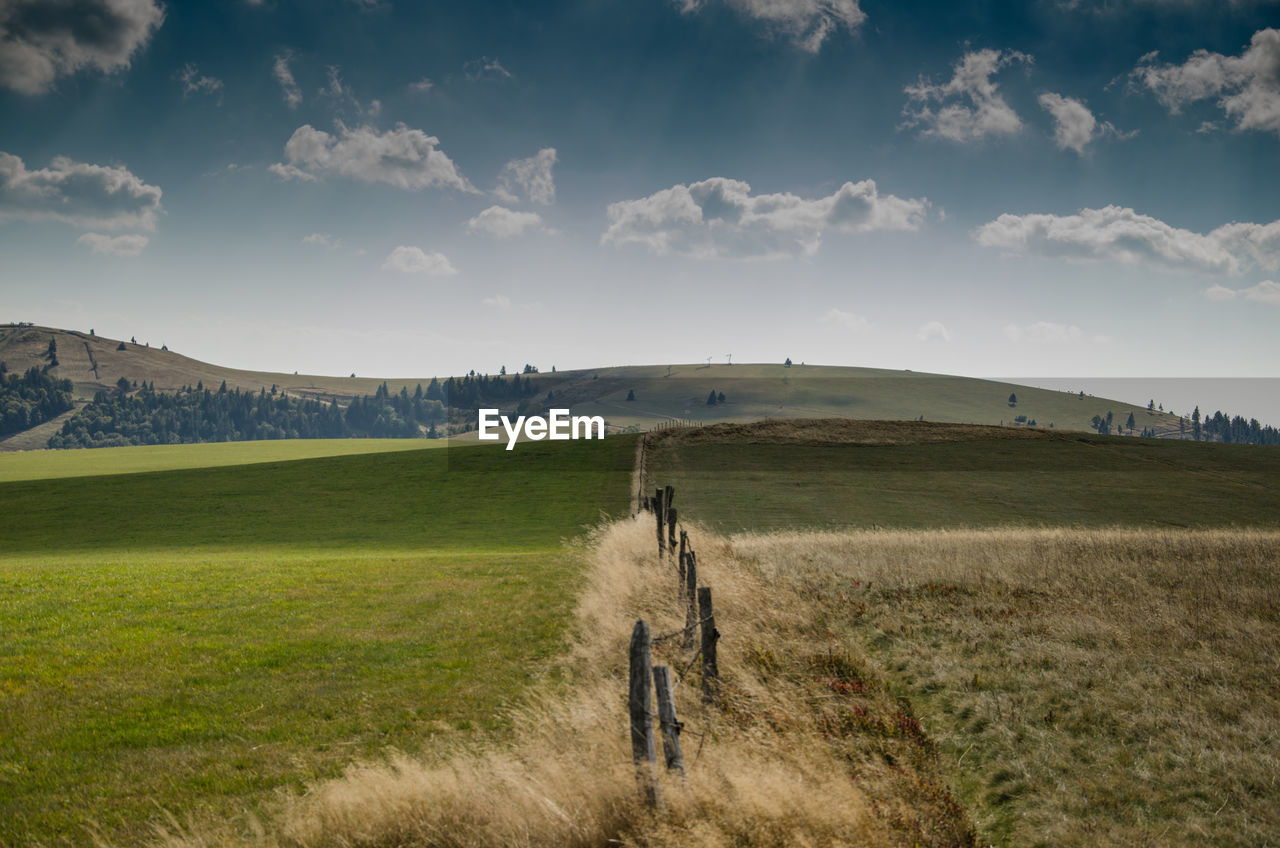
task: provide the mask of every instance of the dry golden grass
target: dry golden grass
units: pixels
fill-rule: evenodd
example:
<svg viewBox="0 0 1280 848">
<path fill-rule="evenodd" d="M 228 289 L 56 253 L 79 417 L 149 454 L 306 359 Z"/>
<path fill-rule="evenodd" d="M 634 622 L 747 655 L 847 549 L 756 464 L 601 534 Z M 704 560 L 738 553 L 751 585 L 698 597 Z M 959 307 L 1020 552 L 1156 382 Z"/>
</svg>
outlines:
<svg viewBox="0 0 1280 848">
<path fill-rule="evenodd" d="M 630 759 L 625 700 L 626 650 L 633 622 L 643 616 L 658 634 L 678 630 L 684 619 L 671 566 L 658 562 L 648 521 L 625 521 L 599 529 L 580 552 L 589 562 L 574 640 L 560 667 L 515 712 L 510 736 L 468 739 L 349 768 L 344 776 L 284 799 L 268 823 L 176 828 L 160 841 L 171 848 L 235 844 L 258 848 L 364 846 L 590 846 L 973 845 L 980 839 L 1006 845 L 1265 845 L 1280 842 L 1280 701 L 1276 657 L 1280 655 L 1280 533 L 1264 531 L 1019 530 L 776 534 L 717 538 L 695 531 L 702 581 L 714 589 L 724 701 L 714 709 L 700 704 L 695 669 L 676 688 L 689 778 L 661 777 L 662 809 L 643 805 Z M 655 661 L 682 670 L 690 659 L 673 638 L 655 646 Z"/>
<path fill-rule="evenodd" d="M 220 845 L 285 846 L 695 846 L 972 845 L 969 822 L 938 776 L 937 752 L 904 705 L 889 697 L 862 658 L 845 650 L 814 609 L 804 581 L 764 581 L 721 540 L 699 545 L 699 571 L 715 595 L 723 686 L 723 705 L 705 708 L 700 702 L 696 669 L 676 686 L 676 701 L 685 729 L 687 780 L 661 775 L 662 808 L 654 813 L 642 803 L 631 761 L 625 697 L 627 647 L 635 619 L 646 618 L 656 634 L 677 630 L 684 623 L 673 567 L 657 561 L 651 525 L 638 519 L 601 528 L 582 551 L 589 563 L 575 639 L 558 673 L 515 711 L 511 737 L 466 740 L 411 756 L 397 753 L 380 762 L 352 765 L 342 778 L 314 785 L 304 795 L 284 798 L 268 824 L 175 826 L 158 841 L 171 848 Z M 655 645 L 655 663 L 668 663 L 678 675 L 691 659 L 672 638 Z"/>
<path fill-rule="evenodd" d="M 802 572 L 813 575 L 815 592 L 843 606 L 850 639 L 868 648 L 914 702 L 949 761 L 961 793 L 985 840 L 1012 845 L 1277 845 L 1280 837 L 1280 535 L 1272 531 L 1013 530 L 1007 531 L 798 534 L 734 538 L 735 554 L 790 580 Z"/>
</svg>

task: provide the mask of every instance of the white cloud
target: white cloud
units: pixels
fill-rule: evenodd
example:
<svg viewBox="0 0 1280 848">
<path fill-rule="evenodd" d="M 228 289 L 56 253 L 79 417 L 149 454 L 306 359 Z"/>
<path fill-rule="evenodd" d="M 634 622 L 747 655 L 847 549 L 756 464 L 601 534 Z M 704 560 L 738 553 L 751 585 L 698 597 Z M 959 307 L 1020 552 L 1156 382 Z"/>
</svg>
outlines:
<svg viewBox="0 0 1280 848">
<path fill-rule="evenodd" d="M 302 243 L 320 247 L 330 250 L 336 249 L 342 246 L 343 242 L 340 238 L 336 238 L 328 234 L 316 233 L 312 233 L 302 238 Z"/>
<path fill-rule="evenodd" d="M 973 235 L 979 244 L 1019 254 L 1033 254 L 1079 261 L 1111 260 L 1126 264 L 1141 264 L 1170 269 L 1233 274 L 1252 264 L 1272 271 L 1280 266 L 1280 221 L 1265 225 L 1232 222 L 1205 235 L 1174 227 L 1154 217 L 1139 214 L 1130 208 L 1108 206 L 1101 209 L 1085 209 L 1073 215 L 1034 214 L 1022 215 L 1004 214 L 975 230 Z"/>
<path fill-rule="evenodd" d="M 293 56 L 291 51 L 287 50 L 274 56 L 273 76 L 281 87 L 285 103 L 292 109 L 296 109 L 302 101 L 302 94 L 289 66 Z"/>
<path fill-rule="evenodd" d="M 512 305 L 510 298 L 501 294 L 495 294 L 495 295 L 483 298 L 481 302 L 484 305 L 499 309 L 506 310 L 510 309 Z"/>
<path fill-rule="evenodd" d="M 868 319 L 860 315 L 835 308 L 829 308 L 820 319 L 822 323 L 833 323 L 852 331 L 859 331 L 869 327 Z"/>
<path fill-rule="evenodd" d="M 156 217 L 161 211 L 161 189 L 145 183 L 126 168 L 77 162 L 65 157 L 56 157 L 46 169 L 28 170 L 19 157 L 0 151 L 0 219 L 10 218 L 31 221 L 59 221 L 87 228 L 123 229 L 128 228 L 154 229 Z"/>
<path fill-rule="evenodd" d="M 443 253 L 437 252 L 426 253 L 421 248 L 410 246 L 398 246 L 388 256 L 381 267 L 384 270 L 421 274 L 432 276 L 446 276 L 458 274 L 457 270 Z"/>
<path fill-rule="evenodd" d="M 341 101 L 349 98 L 354 101 L 354 96 L 351 89 L 343 83 L 340 73 L 341 69 L 339 65 L 329 65 L 327 69 L 329 85 L 318 90 L 319 95 Z"/>
<path fill-rule="evenodd" d="M 543 148 L 533 157 L 512 160 L 506 163 L 498 177 L 499 185 L 495 192 L 500 198 L 509 203 L 517 203 L 522 195 L 533 203 L 548 205 L 555 201 L 555 187 L 552 172 L 553 167 L 557 161 L 557 153 L 555 148 Z"/>
<path fill-rule="evenodd" d="M 1156 63 L 1156 53 L 1144 55 L 1130 78 L 1151 90 L 1172 114 L 1177 114 L 1187 103 L 1218 97 L 1217 104 L 1240 130 L 1250 129 L 1280 133 L 1280 29 L 1269 28 L 1255 32 L 1248 47 L 1238 56 L 1233 57 L 1201 49 L 1196 51 L 1181 65 Z"/>
<path fill-rule="evenodd" d="M 1273 281 L 1262 281 L 1254 286 L 1246 289 L 1241 292 L 1246 299 L 1268 304 L 1280 306 L 1280 284 Z"/>
<path fill-rule="evenodd" d="M 515 211 L 496 205 L 486 209 L 468 221 L 467 227 L 470 232 L 483 233 L 498 238 L 507 238 L 521 236 L 527 232 L 544 228 L 541 217 L 536 213 Z"/>
<path fill-rule="evenodd" d="M 727 4 L 741 14 L 762 21 L 780 33 L 791 38 L 797 47 L 811 53 L 819 52 L 826 38 L 841 27 L 855 33 L 868 17 L 861 9 L 859 0 L 726 0 Z M 707 4 L 707 0 L 674 0 L 684 13 L 696 12 Z"/>
<path fill-rule="evenodd" d="M 917 330 L 916 335 L 917 340 L 925 342 L 934 341 L 951 342 L 951 334 L 945 325 L 941 322 L 936 320 L 925 323 Z"/>
<path fill-rule="evenodd" d="M 1055 124 L 1054 135 L 1057 146 L 1063 150 L 1072 149 L 1079 155 L 1084 155 L 1086 146 L 1099 138 L 1110 136 L 1125 139 L 1136 135 L 1137 131 L 1122 134 L 1109 122 L 1099 123 L 1093 114 L 1082 101 L 1047 91 L 1038 98 L 1040 105 L 1052 114 Z"/>
<path fill-rule="evenodd" d="M 945 84 L 935 85 L 921 77 L 915 85 L 905 87 L 910 101 L 903 109 L 904 127 L 923 126 L 921 136 L 936 136 L 959 142 L 977 141 L 990 136 L 1015 134 L 1022 129 L 1022 122 L 1000 93 L 992 77 L 1002 68 L 1015 62 L 1030 64 L 1034 60 L 1031 56 L 1020 52 L 983 49 L 965 54 L 955 66 L 952 79 Z M 930 101 L 938 101 L 938 109 L 930 106 Z"/>
<path fill-rule="evenodd" d="M 221 104 L 221 93 L 224 87 L 223 81 L 217 78 L 199 74 L 196 64 L 189 62 L 175 74 L 175 78 L 183 82 L 183 94 L 185 98 L 193 94 L 202 93 L 214 94 L 218 95 L 218 103 Z"/>
<path fill-rule="evenodd" d="M 467 79 L 472 82 L 487 81 L 501 81 L 513 78 L 513 74 L 504 67 L 498 59 L 485 56 L 472 60 L 464 63 L 464 73 Z"/>
<path fill-rule="evenodd" d="M 381 133 L 369 126 L 348 127 L 338 121 L 338 135 L 317 130 L 308 124 L 298 128 L 286 144 L 284 152 L 289 163 L 274 163 L 269 169 L 282 178 L 314 181 L 324 175 L 335 174 L 367 182 L 384 184 L 407 190 L 442 187 L 470 193 L 477 193 L 449 157 L 437 147 L 439 139 L 398 123 L 395 129 Z"/>
<path fill-rule="evenodd" d="M 1280 270 L 1280 219 L 1265 225 L 1246 222 L 1232 222 L 1216 229 L 1209 235 L 1239 258 L 1242 264 L 1252 264 L 1269 271 Z"/>
<path fill-rule="evenodd" d="M 134 53 L 143 47 L 164 19 L 164 8 L 153 0 L 4 0 L 0 5 L 0 84 L 22 94 L 37 95 L 47 92 L 59 77 L 89 68 L 108 73 L 128 68 Z"/>
<path fill-rule="evenodd" d="M 96 254 L 124 257 L 129 256 L 138 256 L 148 243 L 149 239 L 143 235 L 129 234 L 112 237 L 96 233 L 91 232 L 81 235 L 76 242 L 87 246 Z"/>
<path fill-rule="evenodd" d="M 428 78 L 425 77 L 420 80 L 409 84 L 407 87 L 410 92 L 415 93 L 424 93 L 428 92 L 434 88 L 434 83 Z"/>
<path fill-rule="evenodd" d="M 891 195 L 879 196 L 874 180 L 846 183 L 829 196 L 808 200 L 789 193 L 751 195 L 747 182 L 716 177 L 686 186 L 679 184 L 644 198 L 611 203 L 608 208 L 609 227 L 601 239 L 602 244 L 642 244 L 658 255 L 672 254 L 702 259 L 738 258 L 747 259 L 778 259 L 816 253 L 827 230 L 843 233 L 919 229 L 929 204 L 927 199 L 904 199 Z"/>
<path fill-rule="evenodd" d="M 1220 285 L 1215 285 L 1205 290 L 1203 295 L 1208 299 L 1218 301 L 1232 300 L 1239 296 L 1252 301 L 1272 305 L 1280 306 L 1280 283 L 1268 280 L 1248 288 L 1236 290 Z"/>
</svg>

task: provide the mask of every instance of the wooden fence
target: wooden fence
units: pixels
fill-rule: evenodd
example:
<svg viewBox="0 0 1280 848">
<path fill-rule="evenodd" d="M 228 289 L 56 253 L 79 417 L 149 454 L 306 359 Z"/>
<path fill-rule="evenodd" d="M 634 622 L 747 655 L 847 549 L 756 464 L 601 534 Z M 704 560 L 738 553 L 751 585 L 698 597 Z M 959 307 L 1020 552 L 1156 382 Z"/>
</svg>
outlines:
<svg viewBox="0 0 1280 848">
<path fill-rule="evenodd" d="M 673 696 L 673 676 L 670 666 L 652 666 L 651 650 L 654 643 L 680 638 L 680 650 L 684 655 L 692 654 L 682 672 L 674 678 L 676 684 L 701 659 L 701 700 L 712 707 L 719 703 L 720 686 L 716 647 L 720 634 L 716 628 L 711 587 L 699 584 L 696 554 L 687 531 L 679 528 L 677 511 L 673 504 L 675 493 L 671 486 L 658 487 L 652 496 L 640 495 L 640 509 L 654 517 L 658 558 L 663 565 L 675 567 L 677 597 L 686 609 L 686 624 L 682 629 L 656 636 L 651 635 L 649 624 L 642 618 L 635 623 L 630 644 L 629 711 L 633 759 L 641 792 L 646 802 L 653 806 L 661 806 L 661 801 L 656 774 L 657 748 L 654 723 L 657 719 L 666 769 L 684 776 L 685 766 L 680 739 L 683 724 L 678 720 Z M 650 709 L 656 694 L 657 713 Z"/>
</svg>

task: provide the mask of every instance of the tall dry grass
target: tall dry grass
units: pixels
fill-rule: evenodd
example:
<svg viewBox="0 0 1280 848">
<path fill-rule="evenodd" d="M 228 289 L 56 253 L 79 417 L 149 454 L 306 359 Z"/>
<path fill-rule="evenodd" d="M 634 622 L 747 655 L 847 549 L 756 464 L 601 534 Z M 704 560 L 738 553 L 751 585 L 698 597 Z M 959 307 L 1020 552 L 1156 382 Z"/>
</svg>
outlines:
<svg viewBox="0 0 1280 848">
<path fill-rule="evenodd" d="M 261 823 L 170 825 L 157 841 L 170 848 L 221 845 L 305 848 L 364 846 L 804 846 L 971 845 L 971 826 L 938 773 L 938 754 L 905 704 L 889 696 L 862 656 L 849 650 L 827 623 L 835 610 L 811 593 L 812 581 L 767 575 L 733 545 L 695 533 L 702 582 L 714 588 L 724 697 L 717 707 L 700 702 L 696 664 L 676 686 L 688 778 L 661 774 L 662 807 L 653 811 L 642 802 L 631 758 L 626 706 L 627 647 L 635 620 L 646 618 L 656 634 L 678 630 L 685 622 L 674 567 L 657 559 L 651 524 L 636 519 L 600 528 L 585 546 L 587 583 L 578 611 L 576 633 L 556 679 L 544 682 L 513 711 L 512 732 L 503 738 L 479 739 L 351 766 L 342 777 L 312 786 L 302 795 L 283 798 Z M 676 638 L 656 643 L 654 660 L 681 672 L 692 658 Z"/>
<path fill-rule="evenodd" d="M 790 580 L 808 573 L 815 593 L 843 606 L 848 637 L 866 648 L 916 704 L 943 752 L 984 839 L 1007 845 L 1280 845 L 1280 533 L 1262 531 L 1017 530 L 838 534 L 806 533 L 734 538 L 733 551 L 760 573 Z"/>
</svg>

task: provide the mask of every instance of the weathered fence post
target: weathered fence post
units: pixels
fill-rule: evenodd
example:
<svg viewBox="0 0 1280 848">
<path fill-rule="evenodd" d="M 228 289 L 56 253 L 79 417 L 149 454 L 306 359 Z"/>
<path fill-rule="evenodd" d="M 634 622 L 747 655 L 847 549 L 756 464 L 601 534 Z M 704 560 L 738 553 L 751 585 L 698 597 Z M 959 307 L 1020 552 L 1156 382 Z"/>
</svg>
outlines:
<svg viewBox="0 0 1280 848">
<path fill-rule="evenodd" d="M 686 557 L 687 561 L 685 590 L 688 603 L 687 608 L 686 624 L 682 648 L 687 651 L 693 648 L 698 622 L 698 615 L 696 594 L 697 583 L 696 555 L 693 550 L 689 550 Z"/>
<path fill-rule="evenodd" d="M 658 550 L 660 558 L 665 554 L 666 545 L 665 532 L 666 507 L 665 504 L 665 493 L 664 488 L 660 487 L 655 490 L 655 494 L 653 503 L 656 520 L 656 531 L 658 546 Z"/>
<path fill-rule="evenodd" d="M 677 595 L 678 599 L 684 599 L 686 590 L 686 573 L 688 550 L 688 536 L 687 532 L 682 530 L 680 533 L 680 547 L 678 564 L 679 572 L 678 592 Z"/>
<path fill-rule="evenodd" d="M 684 775 L 684 764 L 679 736 L 682 726 L 677 719 L 675 707 L 672 696 L 671 673 L 668 666 L 654 666 L 653 674 L 666 768 Z"/>
<path fill-rule="evenodd" d="M 649 711 L 652 670 L 651 665 L 651 638 L 648 624 L 643 619 L 636 622 L 630 644 L 629 712 L 633 758 L 639 785 L 646 802 L 652 807 L 658 804 L 658 789 L 653 769 L 656 758 L 655 740 Z"/>
<path fill-rule="evenodd" d="M 705 702 L 712 703 L 718 701 L 719 686 L 718 669 L 716 659 L 716 643 L 720 635 L 716 629 L 712 601 L 711 588 L 701 587 L 696 590 L 701 628 L 702 680 L 702 697 Z"/>
<path fill-rule="evenodd" d="M 668 552 L 674 552 L 676 545 L 676 532 L 678 517 L 678 511 L 674 508 L 669 506 L 668 501 L 667 516 L 668 536 L 667 540 Z"/>
</svg>

